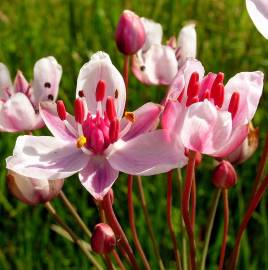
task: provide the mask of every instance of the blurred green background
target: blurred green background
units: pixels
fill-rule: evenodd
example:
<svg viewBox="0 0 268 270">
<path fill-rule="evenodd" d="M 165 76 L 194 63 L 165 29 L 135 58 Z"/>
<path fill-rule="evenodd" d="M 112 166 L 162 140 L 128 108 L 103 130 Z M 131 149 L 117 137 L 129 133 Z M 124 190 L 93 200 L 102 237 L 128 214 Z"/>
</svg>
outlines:
<svg viewBox="0 0 268 270">
<path fill-rule="evenodd" d="M 174 1 L 168 0 L 113 1 L 103 0 L 0 0 L 0 61 L 9 66 L 13 79 L 17 69 L 22 70 L 28 79 L 32 78 L 32 71 L 35 61 L 43 56 L 54 55 L 63 68 L 63 74 L 59 97 L 65 101 L 71 113 L 75 93 L 76 79 L 80 68 L 88 59 L 91 54 L 99 50 L 103 50 L 109 53 L 115 65 L 122 71 L 123 57 L 115 48 L 114 33 L 120 13 L 126 8 L 131 9 L 141 16 L 150 18 L 161 23 L 164 29 L 164 39 L 177 34 L 183 24 L 189 20 L 196 20 L 198 39 L 198 57 L 208 71 L 224 71 L 226 79 L 240 71 L 261 70 L 268 74 L 268 42 L 257 32 L 248 15 L 243 0 L 178 0 Z M 5 157 L 11 155 L 18 134 L 0 133 L 1 166 L 0 179 L 0 270 L 15 269 L 23 270 L 40 269 L 94 269 L 77 247 L 49 229 L 54 222 L 43 206 L 29 207 L 17 201 L 8 193 L 5 181 Z M 240 178 L 236 187 L 230 190 L 230 230 L 227 249 L 227 257 L 234 243 L 234 237 L 247 204 L 268 125 L 267 105 L 268 87 L 267 82 L 262 100 L 253 123 L 260 128 L 260 145 L 254 157 L 238 168 Z M 268 269 L 268 226 L 267 199 L 266 195 L 250 223 L 242 244 L 238 269 Z M 175 269 L 175 264 L 173 257 L 172 246 L 167 227 L 165 210 L 166 202 L 166 175 L 144 178 L 144 185 L 149 211 L 166 269 Z M 212 160 L 206 157 L 202 166 L 198 169 L 197 178 L 198 195 L 197 200 L 197 223 L 196 236 L 202 240 L 206 223 L 208 210 L 213 189 L 210 179 L 212 167 Z M 91 198 L 75 176 L 67 180 L 64 186 L 64 190 L 91 230 L 100 218 Z M 129 110 L 136 108 L 147 101 L 160 102 L 165 94 L 165 87 L 144 87 L 131 75 L 129 89 Z M 130 235 L 126 203 L 127 183 L 126 177 L 122 174 L 114 186 L 115 196 L 115 208 L 124 230 Z M 135 185 L 134 195 L 137 230 L 145 251 L 154 269 L 158 267 L 148 235 Z M 220 203 L 213 232 L 206 269 L 217 269 L 217 265 L 223 230 L 222 207 Z M 174 195 L 173 206 L 174 222 L 179 243 L 181 244 L 178 207 L 179 201 L 177 183 L 174 177 Z M 60 214 L 79 235 L 84 237 L 59 200 L 55 199 L 53 203 Z M 49 133 L 45 129 L 34 134 Z M 202 251 L 202 244 L 197 250 Z"/>
</svg>

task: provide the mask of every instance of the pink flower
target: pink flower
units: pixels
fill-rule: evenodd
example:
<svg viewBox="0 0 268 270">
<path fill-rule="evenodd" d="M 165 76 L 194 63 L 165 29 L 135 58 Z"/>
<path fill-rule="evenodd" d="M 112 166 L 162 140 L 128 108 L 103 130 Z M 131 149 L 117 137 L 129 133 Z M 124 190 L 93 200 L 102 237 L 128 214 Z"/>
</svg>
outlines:
<svg viewBox="0 0 268 270">
<path fill-rule="evenodd" d="M 267 39 L 268 39 L 268 4 L 267 0 L 246 0 L 246 4 L 247 10 L 250 16 L 258 31 Z"/>
<path fill-rule="evenodd" d="M 225 86 L 223 82 L 224 78 L 224 73 L 215 74 L 211 73 L 204 77 L 204 69 L 201 63 L 194 59 L 188 59 L 174 79 L 169 90 L 162 120 L 163 127 L 176 135 L 178 140 L 181 141 L 186 148 L 206 154 L 218 157 L 223 157 L 227 155 L 239 146 L 247 136 L 248 132 L 248 123 L 253 117 L 257 108 L 262 92 L 263 86 L 263 73 L 259 71 L 251 72 L 243 72 L 239 73 L 229 80 Z"/>
<path fill-rule="evenodd" d="M 34 67 L 34 78 L 32 84 L 29 84 L 23 76 L 22 72 L 18 71 L 13 86 L 10 77 L 9 72 L 6 66 L 0 63 L 0 131 L 13 132 L 34 130 L 43 127 L 44 123 L 39 113 L 39 102 L 49 100 L 54 101 L 57 97 L 59 84 L 62 72 L 61 66 L 57 62 L 55 58 L 50 56 L 50 57 L 43 58 L 37 61 Z"/>
<path fill-rule="evenodd" d="M 132 71 L 139 81 L 145 84 L 152 85 L 169 85 L 176 74 L 179 68 L 185 61 L 189 57 L 196 57 L 196 38 L 195 25 L 191 24 L 187 25 L 180 30 L 177 42 L 174 36 L 168 41 L 167 45 L 161 45 L 163 32 L 161 25 L 145 18 L 141 18 L 143 25 L 144 25 L 146 38 L 145 43 L 141 50 L 137 52 L 137 54 L 133 56 L 132 67 Z"/>
<path fill-rule="evenodd" d="M 148 103 L 132 113 L 127 111 L 123 118 L 126 95 L 126 91 L 123 79 L 121 75 L 111 62 L 109 56 L 101 51 L 92 56 L 91 60 L 82 67 L 79 74 L 77 84 L 77 98 L 75 102 L 75 118 L 66 112 L 63 102 L 59 101 L 56 106 L 48 103 L 41 104 L 40 109 L 44 121 L 54 137 L 42 136 L 38 137 L 30 136 L 21 136 L 17 140 L 13 155 L 7 159 L 7 168 L 12 170 L 22 175 L 36 177 L 43 179 L 67 178 L 79 171 L 79 178 L 83 186 L 97 199 L 102 199 L 117 178 L 120 171 L 130 174 L 149 175 L 167 171 L 178 166 L 182 166 L 187 162 L 181 147 L 175 147 L 176 141 L 171 139 L 166 131 L 160 130 L 152 131 L 158 124 L 161 108 L 158 104 Z"/>
</svg>

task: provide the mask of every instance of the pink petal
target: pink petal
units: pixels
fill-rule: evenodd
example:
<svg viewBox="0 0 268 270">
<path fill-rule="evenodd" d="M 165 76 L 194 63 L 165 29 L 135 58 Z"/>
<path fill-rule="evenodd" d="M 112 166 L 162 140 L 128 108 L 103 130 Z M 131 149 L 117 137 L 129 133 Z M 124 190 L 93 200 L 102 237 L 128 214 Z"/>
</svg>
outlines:
<svg viewBox="0 0 268 270">
<path fill-rule="evenodd" d="M 14 132 L 21 131 L 34 130 L 44 126 L 44 124 L 39 114 L 35 112 L 33 107 L 31 103 L 28 98 L 22 93 L 18 93 L 10 97 L 8 101 L 3 104 L 0 109 L 0 131 Z"/>
<path fill-rule="evenodd" d="M 115 181 L 118 177 L 119 172 L 111 167 L 108 161 L 104 157 L 100 156 L 96 156 L 91 158 L 87 165 L 79 174 L 79 178 L 82 184 L 96 200 L 101 200 L 110 189 Z"/>
<path fill-rule="evenodd" d="M 178 98 L 181 93 L 183 89 L 187 89 L 189 80 L 193 72 L 197 72 L 199 75 L 199 80 L 201 81 L 203 77 L 205 72 L 203 67 L 200 61 L 196 60 L 197 59 L 188 58 L 182 67 L 180 68 L 172 82 L 167 95 L 166 100 L 170 99 L 174 100 Z M 183 100 L 183 102 L 185 102 L 186 92 L 185 90 L 185 92 Z"/>
<path fill-rule="evenodd" d="M 179 67 L 183 65 L 187 58 L 194 58 L 196 57 L 197 43 L 197 36 L 194 23 L 190 23 L 190 24 L 184 26 L 181 30 L 178 37 L 178 42 L 177 42 L 179 50 L 179 56 L 178 63 Z"/>
<path fill-rule="evenodd" d="M 267 39 L 268 39 L 268 4 L 267 0 L 246 0 L 246 6 L 249 14 L 258 31 Z"/>
<path fill-rule="evenodd" d="M 74 143 L 66 142 L 55 137 L 43 136 L 35 137 L 37 136 L 20 136 L 18 138 L 13 152 L 13 156 L 7 158 L 7 168 L 15 172 L 24 176 L 45 180 L 49 180 L 65 178 L 70 176 L 83 169 L 89 161 L 90 157 L 82 152 Z"/>
<path fill-rule="evenodd" d="M 210 103 L 210 102 L 206 100 L 203 102 L 199 102 L 194 104 L 190 106 L 186 112 L 184 121 L 181 130 L 181 138 L 183 143 L 185 147 L 198 152 L 205 154 L 211 154 L 217 151 L 223 145 L 227 143 L 231 134 L 232 128 L 232 123 L 231 114 L 228 112 L 218 111 L 215 106 Z"/>
<path fill-rule="evenodd" d="M 116 104 L 117 115 L 120 119 L 123 114 L 125 106 L 126 95 L 126 91 L 124 82 L 123 78 L 120 73 L 112 63 L 110 59 L 109 55 L 103 52 L 98 52 L 92 56 L 90 61 L 85 64 L 80 70 L 77 82 L 76 93 L 77 97 L 80 90 L 83 90 L 85 96 L 89 111 L 95 113 L 97 108 L 97 104 L 95 94 L 97 85 L 100 80 L 104 80 L 106 83 L 106 91 L 105 96 L 102 102 L 102 107 L 105 108 L 106 98 L 110 96 L 114 97 L 117 89 L 118 96 Z"/>
<path fill-rule="evenodd" d="M 231 153 L 241 145 L 247 136 L 248 134 L 248 125 L 243 125 L 235 128 L 232 132 L 228 141 L 221 145 L 220 149 L 217 150 L 213 155 L 213 156 L 220 157 L 224 157 L 230 154 Z"/>
<path fill-rule="evenodd" d="M 247 124 L 253 117 L 256 111 L 263 90 L 263 86 L 264 74 L 259 71 L 253 72 L 242 72 L 237 74 L 229 80 L 225 87 L 225 98 L 224 103 L 222 109 L 227 111 L 229 104 L 233 92 L 238 92 L 240 95 L 239 105 L 238 110 L 234 119 L 233 126 L 242 125 Z"/>
<path fill-rule="evenodd" d="M 146 39 L 145 38 L 145 43 L 143 46 L 142 50 L 143 52 L 148 50 L 153 44 L 158 44 L 160 45 L 162 40 L 163 32 L 161 24 L 157 23 L 152 20 L 147 19 L 145 18 L 141 18 L 142 23 L 144 27 Z"/>
<path fill-rule="evenodd" d="M 0 63 L 0 99 L 7 99 L 8 97 L 7 92 L 6 94 L 6 89 L 8 89 L 11 94 L 13 91 L 12 82 L 11 80 L 9 71 L 7 67 L 2 63 Z"/>
<path fill-rule="evenodd" d="M 15 92 L 21 92 L 26 94 L 29 89 L 29 84 L 25 78 L 22 72 L 20 71 L 18 71 L 15 78 L 14 84 Z"/>
<path fill-rule="evenodd" d="M 204 93 L 205 93 L 206 90 L 210 90 L 217 75 L 217 74 L 211 72 L 207 74 L 203 79 L 201 83 L 200 91 L 199 94 L 199 98 L 202 98 Z"/>
<path fill-rule="evenodd" d="M 159 123 L 159 116 L 162 110 L 161 106 L 150 102 L 145 104 L 135 111 L 133 112 L 135 118 L 134 123 L 130 123 L 128 122 L 130 121 L 125 118 L 122 119 L 120 124 L 123 126 L 128 125 L 126 124 L 131 124 L 131 126 L 126 135 L 125 135 L 121 138 L 126 141 L 131 139 L 143 133 L 145 133 L 152 130 L 156 128 L 158 123 Z"/>
<path fill-rule="evenodd" d="M 173 168 L 184 166 L 187 160 L 184 154 L 184 148 L 169 136 L 168 133 L 162 130 L 158 130 L 149 133 L 143 134 L 126 142 L 122 140 L 120 140 L 113 144 L 107 158 L 112 167 L 120 171 L 130 174 L 137 175 L 150 175 L 168 171 Z"/>
<path fill-rule="evenodd" d="M 41 103 L 40 104 L 40 113 L 46 125 L 50 131 L 53 135 L 54 136 L 60 139 L 74 142 L 77 138 L 78 137 L 78 133 L 73 134 L 66 126 L 66 125 L 58 116 L 56 105 L 56 103 L 48 102 L 43 102 Z M 74 131 L 77 131 L 77 125 L 74 119 L 74 117 L 69 114 L 67 114 L 67 118 L 66 120 L 71 127 Z"/>
<path fill-rule="evenodd" d="M 134 56 L 132 64 L 132 70 L 134 74 L 142 83 L 150 85 L 168 85 L 172 80 L 176 74 L 178 65 L 174 50 L 168 46 L 154 44 L 144 53 L 140 52 Z"/>
<path fill-rule="evenodd" d="M 32 87 L 31 95 L 31 99 L 34 105 L 38 107 L 38 103 L 42 101 L 52 100 L 55 101 L 58 95 L 59 85 L 62 73 L 62 68 L 54 57 L 50 56 L 48 57 L 42 58 L 35 63 L 34 70 L 34 77 Z"/>
</svg>

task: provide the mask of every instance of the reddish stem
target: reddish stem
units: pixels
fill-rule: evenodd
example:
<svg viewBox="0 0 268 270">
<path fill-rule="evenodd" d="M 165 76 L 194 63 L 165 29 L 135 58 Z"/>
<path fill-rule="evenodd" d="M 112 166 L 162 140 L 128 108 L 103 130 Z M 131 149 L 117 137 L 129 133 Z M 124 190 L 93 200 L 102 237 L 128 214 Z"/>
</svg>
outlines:
<svg viewBox="0 0 268 270">
<path fill-rule="evenodd" d="M 114 213 L 110 196 L 109 192 L 103 199 L 102 204 L 103 204 L 103 208 L 105 212 L 105 215 L 116 236 L 119 245 L 122 245 L 122 247 L 126 252 L 134 269 L 138 270 L 140 269 L 137 263 L 133 252 L 132 249 L 129 244 L 125 234 L 122 229 Z"/>
<path fill-rule="evenodd" d="M 115 251 L 117 250 L 113 250 L 112 253 L 114 257 L 116 262 L 117 262 L 118 265 L 121 270 L 125 270 L 125 268 L 117 252 Z"/>
<path fill-rule="evenodd" d="M 125 55 L 124 58 L 124 63 L 123 72 L 123 76 L 126 88 L 127 91 L 128 88 L 128 84 L 129 68 L 129 57 L 130 57 L 129 55 Z"/>
<path fill-rule="evenodd" d="M 228 195 L 228 191 L 227 189 L 223 189 L 222 192 L 224 207 L 224 228 L 223 239 L 221 249 L 221 253 L 220 257 L 219 268 L 217 269 L 222 270 L 223 268 L 223 267 L 225 255 L 226 246 L 228 234 L 229 220 L 229 210 Z"/>
<path fill-rule="evenodd" d="M 107 254 L 104 255 L 107 267 L 108 270 L 114 270 L 114 269 L 110 256 Z"/>
<path fill-rule="evenodd" d="M 196 209 L 196 179 L 194 174 L 193 176 L 191 192 L 191 221 L 193 232 L 194 232 L 195 221 Z"/>
<path fill-rule="evenodd" d="M 267 174 L 265 178 L 262 182 L 259 187 L 254 196 L 250 202 L 249 206 L 240 225 L 236 238 L 234 249 L 231 256 L 231 260 L 230 269 L 233 270 L 236 268 L 241 239 L 242 239 L 243 233 L 246 228 L 248 223 L 260 201 L 264 194 L 268 185 L 268 176 Z"/>
<path fill-rule="evenodd" d="M 190 244 L 190 252 L 191 270 L 196 270 L 196 259 L 195 261 L 196 254 L 195 247 L 195 243 L 192 225 L 191 223 L 191 219 L 189 211 L 189 206 L 191 189 L 195 166 L 195 160 L 196 152 L 190 150 L 188 156 L 189 159 L 188 162 L 186 174 L 186 177 L 182 199 L 182 214 L 184 221 L 189 240 Z"/>
<path fill-rule="evenodd" d="M 129 218 L 130 226 L 133 238 L 134 244 L 137 250 L 140 255 L 145 267 L 145 269 L 149 270 L 151 269 L 148 261 L 145 255 L 139 240 L 138 237 L 136 229 L 135 222 L 134 209 L 132 192 L 133 190 L 133 177 L 132 175 L 128 175 L 128 206 Z"/>
<path fill-rule="evenodd" d="M 173 249 L 176 261 L 176 265 L 177 269 L 182 270 L 182 266 L 181 259 L 177 245 L 176 237 L 172 222 L 172 170 L 167 173 L 167 204 L 166 208 L 167 216 L 167 221 L 173 245 Z"/>
</svg>

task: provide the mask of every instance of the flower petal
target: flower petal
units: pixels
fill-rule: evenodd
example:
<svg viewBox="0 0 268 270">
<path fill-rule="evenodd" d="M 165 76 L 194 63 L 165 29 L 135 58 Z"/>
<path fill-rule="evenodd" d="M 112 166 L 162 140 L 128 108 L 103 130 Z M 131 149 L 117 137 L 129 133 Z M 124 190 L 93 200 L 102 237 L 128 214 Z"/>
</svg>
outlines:
<svg viewBox="0 0 268 270">
<path fill-rule="evenodd" d="M 69 114 L 67 114 L 67 119 L 63 122 L 59 117 L 57 111 L 56 103 L 48 102 L 43 102 L 41 103 L 40 104 L 40 113 L 46 125 L 52 134 L 56 137 L 60 139 L 74 142 L 77 138 L 78 137 L 78 133 L 72 133 L 72 131 L 77 131 L 77 125 L 74 119 L 74 117 Z M 70 126 L 72 130 L 69 129 L 68 128 L 65 123 L 66 120 Z"/>
<path fill-rule="evenodd" d="M 39 114 L 35 113 L 34 109 L 31 103 L 27 97 L 22 93 L 17 93 L 10 97 L 7 102 L 2 105 L 0 109 L 0 130 L 3 131 L 12 132 L 23 131 L 34 130 L 40 128 L 44 126 L 44 124 Z"/>
<path fill-rule="evenodd" d="M 178 145 L 176 140 L 172 140 L 168 133 L 162 130 L 158 130 L 149 133 L 143 134 L 126 142 L 122 140 L 120 140 L 113 144 L 107 158 L 112 167 L 118 170 L 130 174 L 137 175 L 150 175 L 168 171 L 173 168 L 184 166 L 187 160 L 184 154 L 184 148 Z"/>
<path fill-rule="evenodd" d="M 183 124 L 181 130 L 181 138 L 183 143 L 185 147 L 198 152 L 205 154 L 211 154 L 218 150 L 221 146 L 226 144 L 228 141 L 232 131 L 232 123 L 231 114 L 228 112 L 218 111 L 214 105 L 209 102 L 210 101 L 205 100 L 204 102 L 199 102 L 192 105 L 188 108 L 185 115 Z"/>
<path fill-rule="evenodd" d="M 114 97 L 117 89 L 118 96 L 116 106 L 117 114 L 118 118 L 121 118 L 123 114 L 125 106 L 126 95 L 126 91 L 124 82 L 123 78 L 120 73 L 112 63 L 110 59 L 109 55 L 103 52 L 97 52 L 91 57 L 90 61 L 85 64 L 80 70 L 77 82 L 76 93 L 77 97 L 80 90 L 83 90 L 86 100 L 89 111 L 95 113 L 97 108 L 97 104 L 95 94 L 97 85 L 100 80 L 104 80 L 106 83 L 106 91 L 105 96 L 102 102 L 102 107 L 105 108 L 106 98 L 110 96 Z"/>
<path fill-rule="evenodd" d="M 144 53 L 140 52 L 134 56 L 132 63 L 132 70 L 134 74 L 142 83 L 150 85 L 168 85 L 172 80 L 176 74 L 178 65 L 174 50 L 170 47 L 161 45 L 154 44 Z"/>
<path fill-rule="evenodd" d="M 224 103 L 222 109 L 227 111 L 232 94 L 237 91 L 240 95 L 239 106 L 233 122 L 233 126 L 242 125 L 247 124 L 253 117 L 256 111 L 263 90 L 263 86 L 264 74 L 258 70 L 254 72 L 242 72 L 237 74 L 229 80 L 225 87 L 225 96 Z"/>
<path fill-rule="evenodd" d="M 205 71 L 203 66 L 200 61 L 197 60 L 192 58 L 188 58 L 182 67 L 180 68 L 172 82 L 167 95 L 166 100 L 168 99 L 172 99 L 174 100 L 178 98 L 181 93 L 184 89 L 187 89 L 190 78 L 193 72 L 197 72 L 199 75 L 199 80 L 201 81 L 204 75 Z M 186 91 L 184 91 L 184 97 L 182 100 L 183 103 L 186 102 Z"/>
<path fill-rule="evenodd" d="M 268 39 L 268 5 L 267 0 L 246 0 L 246 4 L 247 10 L 250 16 L 258 31 L 267 39 Z"/>
<path fill-rule="evenodd" d="M 158 44 L 160 45 L 162 41 L 163 32 L 161 24 L 157 23 L 152 20 L 142 17 L 141 20 L 145 30 L 145 37 L 146 35 L 145 43 L 143 46 L 142 51 L 144 52 L 148 50 L 153 44 Z"/>
<path fill-rule="evenodd" d="M 118 177 L 119 171 L 113 169 L 105 157 L 100 156 L 96 156 L 91 158 L 87 165 L 79 174 L 79 178 L 82 184 L 96 200 L 101 200 L 109 190 L 115 181 Z"/>
<path fill-rule="evenodd" d="M 59 85 L 62 73 L 62 68 L 54 57 L 50 56 L 48 57 L 42 58 L 35 63 L 34 70 L 34 74 L 33 85 L 31 93 L 31 99 L 34 105 L 38 108 L 38 103 L 42 101 L 52 100 L 55 101 L 58 95 Z"/>
<path fill-rule="evenodd" d="M 7 168 L 21 175 L 38 179 L 49 180 L 65 178 L 70 176 L 84 168 L 88 162 L 89 156 L 85 154 L 79 149 L 78 149 L 74 143 L 67 142 L 53 137 L 45 136 L 21 136 L 17 139 L 13 154 L 13 156 L 7 158 Z"/>
<path fill-rule="evenodd" d="M 152 130 L 156 128 L 158 123 L 159 123 L 159 116 L 162 110 L 161 106 L 150 102 L 145 104 L 135 111 L 133 112 L 134 116 L 134 121 L 126 134 L 121 138 L 126 141 L 131 139 L 143 133 L 145 133 Z M 129 122 L 130 121 L 125 118 L 124 117 L 121 121 L 121 127 L 126 126 Z"/>
<path fill-rule="evenodd" d="M 2 63 L 0 63 L 0 99 L 7 99 L 8 97 L 6 89 L 11 94 L 13 90 L 12 83 L 10 76 L 10 74 L 8 68 Z"/>
<path fill-rule="evenodd" d="M 187 58 L 194 58 L 196 57 L 197 43 L 197 36 L 194 23 L 190 23 L 190 24 L 185 25 L 181 30 L 178 36 L 178 40 L 177 42 L 179 51 L 179 55 L 178 62 L 179 67 L 183 65 Z"/>
</svg>

